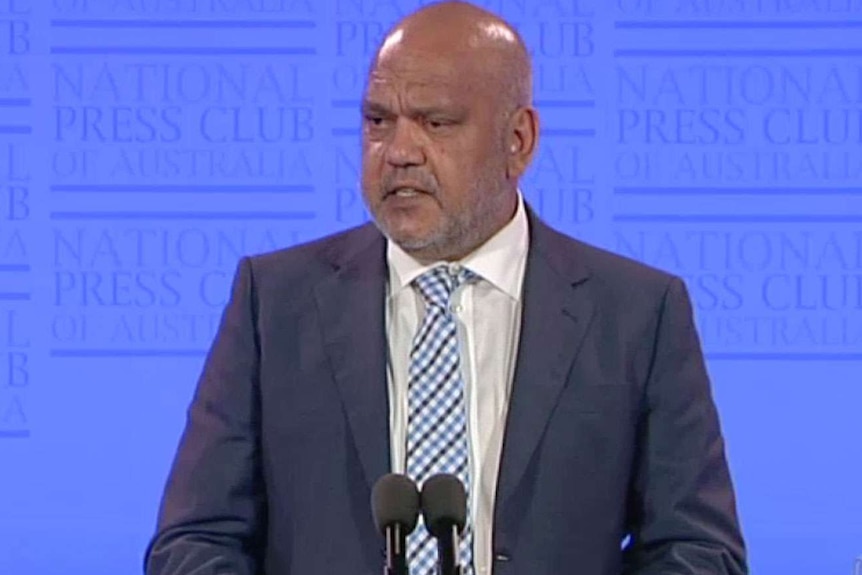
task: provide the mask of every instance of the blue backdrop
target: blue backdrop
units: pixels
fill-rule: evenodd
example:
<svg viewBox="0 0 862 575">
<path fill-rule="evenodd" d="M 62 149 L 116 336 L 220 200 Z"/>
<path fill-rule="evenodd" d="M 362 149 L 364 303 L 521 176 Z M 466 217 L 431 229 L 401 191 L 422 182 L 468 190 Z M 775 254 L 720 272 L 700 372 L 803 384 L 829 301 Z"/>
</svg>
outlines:
<svg viewBox="0 0 862 575">
<path fill-rule="evenodd" d="M 192 391 L 220 314 L 237 257 L 318 237 L 367 220 L 358 191 L 359 128 L 358 101 L 368 60 L 387 25 L 424 2 L 404 0 L 0 0 L 0 573 L 12 575 L 129 575 L 141 572 L 141 559 Z M 544 122 L 540 150 L 523 190 L 546 221 L 563 231 L 684 276 L 692 293 L 724 427 L 754 574 L 862 574 L 862 306 L 862 3 L 856 0 L 488 0 L 482 3 L 520 28 L 535 57 L 535 97 Z"/>
</svg>

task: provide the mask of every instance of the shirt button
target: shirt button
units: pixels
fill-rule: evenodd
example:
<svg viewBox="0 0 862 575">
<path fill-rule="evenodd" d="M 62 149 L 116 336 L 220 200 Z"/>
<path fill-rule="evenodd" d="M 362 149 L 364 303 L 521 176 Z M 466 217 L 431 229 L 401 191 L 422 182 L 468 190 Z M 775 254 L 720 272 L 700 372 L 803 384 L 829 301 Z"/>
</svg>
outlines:
<svg viewBox="0 0 862 575">
<path fill-rule="evenodd" d="M 449 267 L 449 271 L 451 275 L 456 276 L 460 273 L 461 269 L 461 267 L 459 264 L 455 263 L 456 264 L 450 264 Z"/>
<path fill-rule="evenodd" d="M 451 309 L 452 312 L 460 314 L 461 313 L 463 309 L 462 305 L 458 304 L 455 305 L 451 307 Z"/>
</svg>

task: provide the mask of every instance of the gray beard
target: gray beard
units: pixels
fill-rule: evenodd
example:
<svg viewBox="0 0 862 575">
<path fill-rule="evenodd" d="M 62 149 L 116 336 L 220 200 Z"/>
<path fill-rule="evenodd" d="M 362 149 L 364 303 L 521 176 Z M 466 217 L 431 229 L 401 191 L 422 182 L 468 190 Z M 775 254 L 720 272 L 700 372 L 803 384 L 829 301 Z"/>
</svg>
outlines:
<svg viewBox="0 0 862 575">
<path fill-rule="evenodd" d="M 493 194 L 485 194 L 475 207 L 473 211 L 473 218 L 467 219 L 457 216 L 449 216 L 440 227 L 426 238 L 407 240 L 399 240 L 392 236 L 383 223 L 374 218 L 375 224 L 385 236 L 411 255 L 427 252 L 421 255 L 428 259 L 445 259 L 454 255 L 461 256 L 468 254 L 490 238 L 501 226 L 488 225 L 487 219 L 492 217 L 500 211 L 496 203 L 502 201 L 502 192 L 498 190 Z"/>
</svg>

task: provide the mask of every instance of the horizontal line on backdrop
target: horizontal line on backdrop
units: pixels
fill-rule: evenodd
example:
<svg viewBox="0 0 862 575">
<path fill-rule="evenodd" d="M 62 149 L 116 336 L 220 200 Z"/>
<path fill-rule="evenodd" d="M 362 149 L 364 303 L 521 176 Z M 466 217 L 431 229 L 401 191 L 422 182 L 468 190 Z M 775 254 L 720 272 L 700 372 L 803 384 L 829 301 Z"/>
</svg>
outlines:
<svg viewBox="0 0 862 575">
<path fill-rule="evenodd" d="M 192 185 L 170 184 L 58 184 L 49 186 L 52 192 L 67 193 L 218 193 L 277 193 L 300 194 L 313 193 L 316 187 L 309 185 L 276 185 L 254 184 L 212 185 L 200 184 Z"/>
<path fill-rule="evenodd" d="M 0 264 L 0 272 L 29 272 L 31 268 L 29 264 Z"/>
<path fill-rule="evenodd" d="M 50 220 L 82 221 L 89 220 L 176 220 L 221 221 L 258 220 L 312 220 L 318 216 L 315 212 L 307 211 L 285 212 L 201 212 L 197 211 L 167 212 L 90 211 L 55 211 L 50 214 Z"/>
<path fill-rule="evenodd" d="M 578 100 L 556 99 L 549 99 L 547 100 L 540 99 L 533 101 L 536 108 L 563 108 L 567 109 L 580 108 L 593 108 L 596 104 L 596 100 Z"/>
<path fill-rule="evenodd" d="M 0 98 L 0 107 L 26 107 L 31 106 L 32 102 L 31 98 Z"/>
<path fill-rule="evenodd" d="M 540 136 L 551 137 L 596 137 L 596 129 L 545 129 L 540 131 Z"/>
<path fill-rule="evenodd" d="M 204 29 L 254 29 L 265 28 L 288 29 L 313 29 L 317 27 L 316 22 L 308 20 L 252 20 L 235 19 L 213 20 L 173 20 L 151 19 L 54 19 L 50 21 L 52 27 L 73 28 L 123 29 L 144 28 Z"/>
<path fill-rule="evenodd" d="M 119 358 L 140 357 L 168 357 L 172 358 L 185 357 L 204 357 L 208 351 L 204 349 L 62 349 L 56 348 L 50 350 L 50 356 L 60 358 L 108 358 L 115 357 Z"/>
<path fill-rule="evenodd" d="M 812 214 L 765 215 L 749 214 L 693 214 L 689 215 L 675 214 L 615 214 L 611 219 L 616 222 L 655 223 L 774 223 L 778 224 L 789 223 L 862 223 L 862 214 L 857 215 L 829 214 L 820 215 Z"/>
<path fill-rule="evenodd" d="M 772 20 L 751 21 L 729 20 L 722 21 L 700 20 L 623 20 L 615 22 L 615 29 L 655 29 L 659 30 L 672 29 L 825 29 L 862 28 L 862 21 L 852 20 L 818 20 L 800 21 Z"/>
<path fill-rule="evenodd" d="M 536 99 L 533 104 L 538 108 L 564 108 L 568 109 L 577 108 L 592 108 L 596 106 L 596 101 L 589 99 Z M 332 99 L 331 104 L 332 108 L 357 109 L 361 106 L 361 100 L 353 99 Z"/>
<path fill-rule="evenodd" d="M 618 186 L 613 188 L 614 193 L 621 195 L 690 195 L 694 196 L 707 195 L 841 195 L 849 195 L 862 194 L 862 188 L 840 187 L 739 187 L 725 186 L 721 187 L 673 186 L 666 187 L 654 186 Z"/>
<path fill-rule="evenodd" d="M 679 58 L 691 57 L 704 58 L 717 57 L 721 58 L 774 57 L 798 57 L 802 58 L 809 57 L 849 57 L 862 56 L 862 48 L 855 48 L 851 49 L 801 49 L 797 50 L 789 49 L 618 49 L 614 51 L 614 57 Z"/>
<path fill-rule="evenodd" d="M 31 294 L 27 292 L 0 292 L 0 301 L 29 301 L 31 298 Z"/>
<path fill-rule="evenodd" d="M 284 55 L 303 56 L 316 54 L 316 49 L 312 47 L 178 47 L 146 46 L 53 46 L 50 50 L 51 54 L 64 55 L 186 55 L 209 56 L 252 55 Z"/>
<path fill-rule="evenodd" d="M 707 360 L 714 361 L 862 361 L 862 353 L 842 352 L 778 352 L 774 353 L 760 352 L 718 352 L 714 353 L 705 353 Z"/>
<path fill-rule="evenodd" d="M 30 437 L 30 430 L 0 430 L 0 440 L 5 439 L 25 439 Z"/>
<path fill-rule="evenodd" d="M 14 125 L 0 125 L 0 135 L 28 135 L 32 133 L 32 126 Z"/>
</svg>

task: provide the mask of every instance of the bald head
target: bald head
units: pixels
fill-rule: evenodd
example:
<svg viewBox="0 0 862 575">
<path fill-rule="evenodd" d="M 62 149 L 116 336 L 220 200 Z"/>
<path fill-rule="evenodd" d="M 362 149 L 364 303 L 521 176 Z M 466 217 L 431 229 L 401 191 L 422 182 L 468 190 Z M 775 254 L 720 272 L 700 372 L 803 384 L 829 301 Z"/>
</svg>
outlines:
<svg viewBox="0 0 862 575">
<path fill-rule="evenodd" d="M 453 65 L 463 66 L 465 74 L 489 87 L 494 94 L 499 97 L 502 108 L 509 111 L 532 103 L 532 71 L 528 51 L 519 33 L 510 25 L 496 15 L 484 9 L 465 2 L 447 1 L 426 6 L 404 18 L 391 29 L 380 46 L 372 65 L 372 70 L 406 50 L 427 53 L 449 59 Z"/>
<path fill-rule="evenodd" d="M 444 2 L 425 7 L 401 21 L 387 35 L 372 64 L 363 98 L 363 146 L 362 175 L 363 196 L 377 224 L 385 234 L 420 262 L 459 259 L 487 240 L 512 218 L 517 207 L 517 183 L 532 159 L 538 139 L 538 115 L 531 105 L 530 64 L 524 44 L 513 28 L 491 13 L 463 2 Z"/>
</svg>

